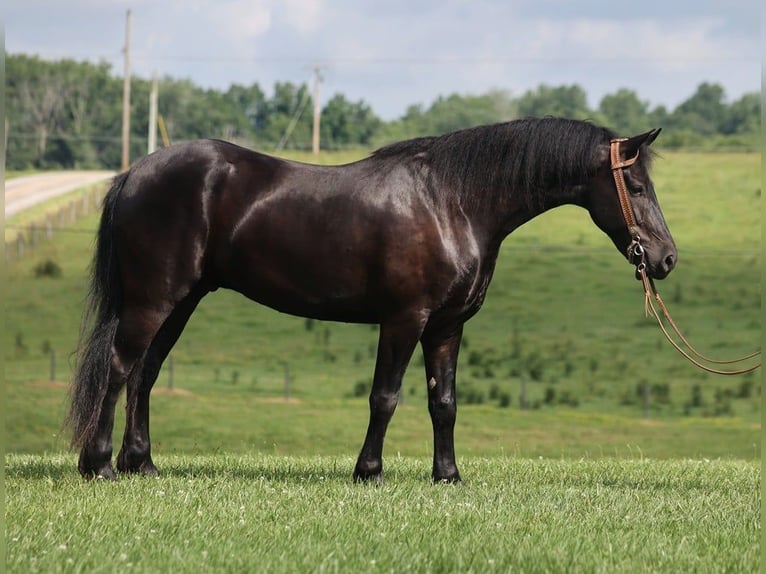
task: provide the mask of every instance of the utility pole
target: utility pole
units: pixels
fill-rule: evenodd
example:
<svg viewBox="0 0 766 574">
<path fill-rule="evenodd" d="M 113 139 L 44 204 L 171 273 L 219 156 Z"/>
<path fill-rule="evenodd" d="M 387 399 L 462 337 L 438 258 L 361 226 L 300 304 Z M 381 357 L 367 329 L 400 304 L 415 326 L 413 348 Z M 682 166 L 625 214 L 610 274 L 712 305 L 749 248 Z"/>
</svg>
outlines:
<svg viewBox="0 0 766 574">
<path fill-rule="evenodd" d="M 129 153 L 130 121 L 130 41 L 132 12 L 128 8 L 126 18 L 126 27 L 124 51 L 124 71 L 123 94 L 122 142 L 122 154 L 121 169 L 124 171 L 128 169 L 130 164 Z"/>
<path fill-rule="evenodd" d="M 158 83 L 156 71 L 153 76 L 152 84 L 150 94 L 148 140 L 147 154 L 151 154 L 156 150 L 158 115 Z"/>
<path fill-rule="evenodd" d="M 313 101 L 313 126 L 312 151 L 315 156 L 318 155 L 320 148 L 320 139 L 319 135 L 320 131 L 320 113 L 321 113 L 319 100 L 320 90 L 320 84 L 322 80 L 320 73 L 320 67 L 318 66 L 314 66 L 313 86 L 313 93 L 312 97 Z"/>
</svg>

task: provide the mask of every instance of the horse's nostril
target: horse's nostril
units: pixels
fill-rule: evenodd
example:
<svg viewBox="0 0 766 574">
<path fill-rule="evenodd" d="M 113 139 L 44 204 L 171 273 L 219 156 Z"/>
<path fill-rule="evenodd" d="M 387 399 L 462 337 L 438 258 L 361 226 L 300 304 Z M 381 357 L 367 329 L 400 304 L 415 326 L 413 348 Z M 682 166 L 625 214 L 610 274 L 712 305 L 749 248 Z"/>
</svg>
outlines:
<svg viewBox="0 0 766 574">
<path fill-rule="evenodd" d="M 676 263 L 674 254 L 671 253 L 666 256 L 664 260 L 665 266 L 668 271 L 673 269 Z"/>
</svg>

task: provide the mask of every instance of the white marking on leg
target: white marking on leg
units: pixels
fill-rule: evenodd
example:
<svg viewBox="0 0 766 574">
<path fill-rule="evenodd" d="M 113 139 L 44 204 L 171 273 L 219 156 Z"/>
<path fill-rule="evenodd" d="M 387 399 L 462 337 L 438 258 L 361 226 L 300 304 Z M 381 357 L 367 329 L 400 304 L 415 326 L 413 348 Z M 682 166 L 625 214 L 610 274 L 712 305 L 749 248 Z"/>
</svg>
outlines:
<svg viewBox="0 0 766 574">
<path fill-rule="evenodd" d="M 429 389 L 433 390 L 437 385 L 437 382 L 434 377 L 431 377 L 429 381 L 428 380 L 428 385 Z"/>
</svg>

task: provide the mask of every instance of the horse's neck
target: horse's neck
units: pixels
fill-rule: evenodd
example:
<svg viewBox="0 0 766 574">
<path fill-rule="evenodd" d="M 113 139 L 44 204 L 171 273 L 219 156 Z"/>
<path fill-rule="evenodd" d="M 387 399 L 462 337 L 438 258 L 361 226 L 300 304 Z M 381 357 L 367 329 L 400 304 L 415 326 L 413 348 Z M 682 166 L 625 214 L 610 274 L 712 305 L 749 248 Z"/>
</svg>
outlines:
<svg viewBox="0 0 766 574">
<path fill-rule="evenodd" d="M 478 206 L 474 219 L 482 219 L 486 222 L 487 238 L 493 244 L 498 246 L 506 237 L 523 224 L 557 207 L 570 204 L 577 205 L 582 205 L 582 189 L 565 189 L 553 188 L 544 190 L 539 197 L 526 198 L 512 191 L 505 196 L 503 200 L 494 203 Z M 498 197 L 503 197 L 501 193 Z"/>
</svg>

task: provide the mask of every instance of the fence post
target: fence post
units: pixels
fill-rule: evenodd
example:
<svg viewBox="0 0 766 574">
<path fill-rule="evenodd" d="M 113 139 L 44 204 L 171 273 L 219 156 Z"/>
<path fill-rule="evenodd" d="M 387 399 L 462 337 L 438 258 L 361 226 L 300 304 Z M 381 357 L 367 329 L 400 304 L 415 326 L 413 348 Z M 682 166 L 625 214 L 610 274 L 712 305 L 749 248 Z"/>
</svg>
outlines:
<svg viewBox="0 0 766 574">
<path fill-rule="evenodd" d="M 522 376 L 521 379 L 521 387 L 520 406 L 521 410 L 527 410 L 527 384 L 526 377 Z"/>
<path fill-rule="evenodd" d="M 290 396 L 291 375 L 288 363 L 284 363 L 284 384 L 285 400 L 289 400 Z"/>
<path fill-rule="evenodd" d="M 50 381 L 55 383 L 56 377 L 56 353 L 54 348 L 50 348 Z"/>
<path fill-rule="evenodd" d="M 642 415 L 644 419 L 648 419 L 649 417 L 650 391 L 649 382 L 645 380 L 642 383 L 643 397 L 642 404 L 643 402 L 642 411 Z"/>
</svg>

